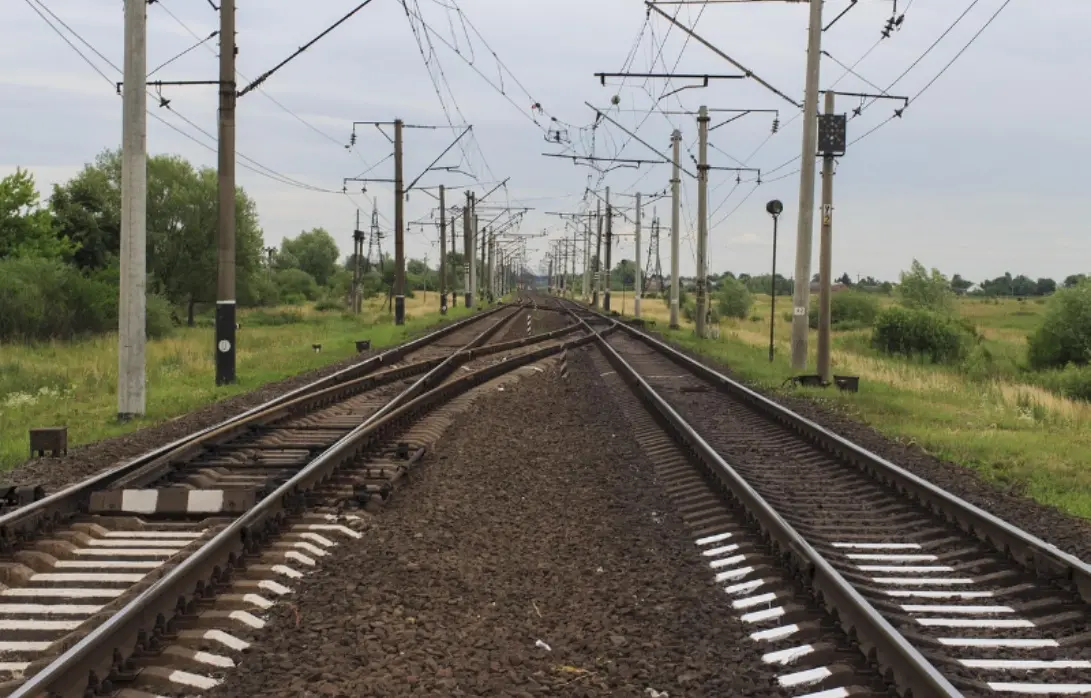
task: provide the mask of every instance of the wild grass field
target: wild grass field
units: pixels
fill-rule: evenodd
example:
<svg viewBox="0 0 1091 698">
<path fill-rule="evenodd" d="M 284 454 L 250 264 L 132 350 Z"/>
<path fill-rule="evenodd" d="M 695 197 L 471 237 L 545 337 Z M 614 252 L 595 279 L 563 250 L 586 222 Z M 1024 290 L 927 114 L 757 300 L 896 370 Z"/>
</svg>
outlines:
<svg viewBox="0 0 1091 698">
<path fill-rule="evenodd" d="M 915 442 L 937 456 L 977 470 L 992 481 L 1075 515 L 1091 519 L 1091 408 L 1091 403 L 1064 397 L 1043 387 L 1040 377 L 1023 370 L 1027 336 L 1039 325 L 1046 306 L 1037 300 L 961 298 L 958 302 L 958 314 L 974 322 L 983 338 L 968 362 L 956 368 L 882 355 L 870 346 L 870 329 L 834 332 L 832 359 L 834 373 L 860 376 L 862 385 L 858 394 L 818 389 L 797 390 L 799 394 L 828 403 L 898 440 Z M 790 325 L 781 312 L 790 308 L 790 298 L 777 297 L 774 362 L 768 362 L 770 297 L 757 295 L 747 320 L 721 320 L 719 339 L 696 340 L 691 324 L 684 321 L 681 330 L 668 330 L 669 309 L 662 299 L 642 299 L 642 316 L 656 320 L 655 330 L 673 341 L 727 364 L 742 378 L 776 391 L 793 372 L 790 368 Z M 611 301 L 613 309 L 632 315 L 632 294 L 614 292 Z M 811 356 L 809 372 L 813 372 L 817 333 L 812 330 L 809 347 Z"/>
<path fill-rule="evenodd" d="M 103 335 L 75 341 L 44 342 L 31 345 L 0 344 L 0 470 L 9 468 L 28 458 L 28 429 L 37 426 L 68 426 L 70 446 L 120 434 L 175 417 L 222 399 L 249 391 L 269 383 L 341 360 L 355 354 L 355 340 L 370 339 L 374 348 L 398 344 L 441 319 L 436 293 L 406 299 L 407 323 L 401 327 L 394 326 L 392 317 L 373 299 L 358 318 L 338 310 L 316 312 L 314 305 L 240 311 L 237 362 L 238 384 L 217 388 L 214 378 L 212 319 L 204 315 L 196 328 L 180 327 L 170 336 L 147 344 L 147 414 L 142 418 L 121 425 L 116 421 L 117 335 Z M 447 313 L 448 322 L 469 314 L 461 304 Z M 321 353 L 315 353 L 311 344 L 322 344 Z"/>
</svg>

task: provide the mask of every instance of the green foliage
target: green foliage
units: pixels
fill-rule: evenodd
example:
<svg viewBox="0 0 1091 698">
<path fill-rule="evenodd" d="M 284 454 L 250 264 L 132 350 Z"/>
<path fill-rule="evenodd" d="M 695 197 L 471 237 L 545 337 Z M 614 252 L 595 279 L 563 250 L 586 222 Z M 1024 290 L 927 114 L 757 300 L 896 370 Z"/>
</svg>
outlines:
<svg viewBox="0 0 1091 698">
<path fill-rule="evenodd" d="M 879 313 L 879 303 L 874 294 L 868 294 L 863 292 L 846 290 L 831 294 L 831 327 L 840 330 L 858 329 L 872 326 Z M 812 306 L 809 315 L 809 326 L 813 329 L 818 328 L 818 306 Z"/>
<path fill-rule="evenodd" d="M 337 269 L 340 253 L 332 236 L 324 229 L 320 227 L 302 233 L 294 239 L 284 238 L 277 259 L 277 265 L 280 270 L 299 269 L 310 275 L 318 285 L 326 286 Z"/>
<path fill-rule="evenodd" d="M 933 268 L 930 274 L 920 262 L 914 259 L 910 271 L 901 273 L 898 289 L 899 300 L 906 308 L 926 310 L 943 313 L 951 313 L 954 308 L 955 297 L 949 280 L 937 269 Z"/>
<path fill-rule="evenodd" d="M 1062 369 L 1043 371 L 1035 375 L 1035 380 L 1044 387 L 1054 392 L 1073 399 L 1091 401 L 1091 366 L 1083 366 L 1069 365 Z"/>
<path fill-rule="evenodd" d="M 721 286 L 716 295 L 717 307 L 720 315 L 725 317 L 744 318 L 748 316 L 752 303 L 752 298 L 745 284 L 737 279 L 728 277 L 724 277 L 721 282 Z"/>
<path fill-rule="evenodd" d="M 268 327 L 297 324 L 305 322 L 305 318 L 302 312 L 297 309 L 292 308 L 272 311 L 260 310 L 249 313 L 246 317 L 247 326 Z"/>
<path fill-rule="evenodd" d="M 771 287 L 771 274 L 765 274 L 754 276 L 741 275 L 739 279 L 744 282 L 751 293 L 756 294 L 769 294 Z M 794 286 L 792 279 L 786 278 L 778 272 L 775 282 L 775 291 L 777 296 L 788 296 L 792 295 Z"/>
<path fill-rule="evenodd" d="M 684 319 L 690 322 L 695 322 L 697 316 L 696 305 L 696 301 L 688 298 L 686 303 L 680 305 L 680 311 Z M 707 310 L 707 314 L 706 318 L 707 322 L 714 324 L 718 323 L 720 319 L 720 314 L 715 307 L 710 304 Z"/>
<path fill-rule="evenodd" d="M 239 303 L 245 307 L 272 307 L 281 303 L 281 293 L 280 288 L 268 272 L 262 271 L 255 274 L 250 282 L 241 289 L 238 295 Z"/>
<path fill-rule="evenodd" d="M 338 301 L 331 299 L 324 299 L 319 301 L 314 305 L 314 309 L 319 312 L 334 311 L 341 311 L 345 310 L 345 305 Z"/>
<path fill-rule="evenodd" d="M 172 307 L 169 301 L 163 296 L 156 294 L 149 294 L 146 299 L 146 336 L 150 339 L 160 339 L 171 335 L 175 328 L 171 318 Z"/>
<path fill-rule="evenodd" d="M 872 345 L 880 351 L 889 354 L 924 358 L 936 363 L 955 363 L 966 356 L 972 344 L 972 336 L 965 325 L 945 314 L 917 308 L 891 307 L 879 314 L 872 338 Z"/>
<path fill-rule="evenodd" d="M 72 256 L 72 262 L 84 269 L 106 268 L 118 256 L 120 247 L 120 163 L 114 161 L 110 153 L 99 154 L 94 164 L 85 165 L 82 171 L 64 185 L 55 185 L 49 202 L 54 214 L 56 235 L 69 238 L 79 246 Z"/>
<path fill-rule="evenodd" d="M 53 217 L 50 209 L 41 207 L 33 176 L 25 170 L 19 169 L 14 173 L 0 180 L 0 258 L 11 257 L 38 257 L 51 259 L 69 256 L 77 247 L 66 238 L 56 236 L 53 227 Z"/>
<path fill-rule="evenodd" d="M 309 274 L 301 269 L 283 269 L 275 273 L 274 280 L 279 289 L 281 294 L 284 299 L 295 297 L 300 297 L 310 301 L 316 300 L 319 295 L 319 289 L 315 279 Z"/>
<path fill-rule="evenodd" d="M 1041 325 L 1028 339 L 1028 361 L 1032 368 L 1058 368 L 1070 364 L 1083 365 L 1091 361 L 1091 282 L 1085 281 L 1076 286 L 1060 290 L 1051 297 Z"/>
<path fill-rule="evenodd" d="M 87 274 L 56 259 L 14 258 L 0 260 L 0 340 L 30 341 L 52 339 L 71 339 L 79 336 L 117 330 L 119 289 L 116 268 Z M 169 301 L 155 294 L 148 294 L 146 315 L 147 333 L 152 339 L 165 336 L 173 330 Z"/>
</svg>

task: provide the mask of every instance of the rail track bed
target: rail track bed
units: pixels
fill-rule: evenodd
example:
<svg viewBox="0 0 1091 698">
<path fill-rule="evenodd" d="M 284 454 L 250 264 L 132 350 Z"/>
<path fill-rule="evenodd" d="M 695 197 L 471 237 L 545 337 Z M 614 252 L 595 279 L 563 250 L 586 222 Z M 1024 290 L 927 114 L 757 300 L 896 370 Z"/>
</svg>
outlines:
<svg viewBox="0 0 1091 698">
<path fill-rule="evenodd" d="M 436 421 L 448 423 L 478 385 L 554 353 L 576 326 L 482 346 L 491 335 L 508 333 L 523 308 L 504 308 L 449 330 L 438 339 L 391 356 L 388 369 L 316 384 L 301 394 L 133 464 L 129 464 L 1 518 L 6 561 L 0 563 L 0 672 L 9 679 L 0 692 L 33 695 L 21 682 L 29 674 L 57 695 L 84 696 L 86 691 L 107 691 L 137 675 L 149 691 L 211 688 L 217 681 L 207 673 L 234 664 L 222 651 L 237 651 L 249 644 L 239 636 L 264 625 L 258 615 L 289 590 L 283 582 L 299 578 L 344 537 L 359 538 L 351 524 L 361 519 L 343 510 L 385 501 L 437 436 Z M 562 316 L 548 313 L 531 321 L 533 328 L 563 325 Z M 448 376 L 459 365 L 473 365 L 464 375 Z M 143 657 L 167 658 L 167 665 L 140 661 Z M 71 658 L 63 672 L 53 660 Z M 421 416 L 433 426 L 420 432 Z"/>
<path fill-rule="evenodd" d="M 868 606 L 888 624 L 876 632 L 897 643 L 878 651 L 878 666 L 901 690 L 915 689 L 914 695 L 1050 695 L 1091 693 L 1091 615 L 1077 587 L 1086 588 L 1086 565 L 1019 532 L 954 498 L 914 484 L 911 479 L 871 462 L 845 441 L 822 440 L 791 417 L 776 418 L 775 408 L 657 343 L 627 329 L 604 338 L 614 368 L 627 375 L 629 367 L 663 402 L 664 410 L 687 424 L 704 445 L 719 458 L 715 495 L 696 478 L 693 466 L 663 466 L 667 492 L 698 525 L 699 545 L 746 622 L 755 625 L 755 640 L 777 643 L 773 658 L 791 658 L 792 664 L 808 667 L 820 690 L 852 691 L 829 665 L 838 643 L 811 644 L 802 628 L 818 629 L 811 621 L 815 602 L 802 603 L 783 575 L 808 577 L 815 571 L 772 562 L 786 552 L 782 544 L 776 556 L 739 541 L 738 523 L 722 510 L 727 500 L 753 521 L 760 521 L 768 539 L 772 516 L 779 516 L 864 602 L 832 598 L 829 585 L 817 591 L 834 614 Z M 775 514 L 752 507 L 753 500 L 762 499 Z M 915 651 L 917 670 L 903 664 Z M 853 618 L 846 623 L 860 630 L 865 624 Z M 910 652 L 894 651 L 898 643 L 909 645 Z M 843 674 L 854 662 L 839 665 Z"/>
<path fill-rule="evenodd" d="M 268 628 L 209 698 L 233 696 L 402 696 L 548 696 L 646 698 L 653 695 L 759 697 L 777 695 L 771 674 L 737 622 L 725 622 L 723 598 L 709 593 L 700 556 L 679 542 L 683 529 L 678 517 L 664 512 L 660 495 L 645 484 L 655 473 L 630 437 L 623 417 L 609 399 L 587 399 L 586 386 L 602 387 L 586 352 L 570 351 L 571 376 L 564 382 L 554 367 L 484 396 L 471 412 L 461 412 L 440 443 L 422 460 L 420 474 L 370 522 L 363 542 L 299 582 L 292 607 L 282 604 L 269 611 Z"/>
</svg>

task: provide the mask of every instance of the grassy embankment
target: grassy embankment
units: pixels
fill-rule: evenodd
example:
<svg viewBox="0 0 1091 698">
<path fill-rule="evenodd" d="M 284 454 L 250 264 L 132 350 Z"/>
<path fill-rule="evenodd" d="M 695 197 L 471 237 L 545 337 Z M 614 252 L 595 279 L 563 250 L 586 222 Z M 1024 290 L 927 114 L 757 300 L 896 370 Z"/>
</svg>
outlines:
<svg viewBox="0 0 1091 698">
<path fill-rule="evenodd" d="M 120 434 L 175 417 L 222 399 L 249 391 L 269 383 L 341 360 L 355 354 L 355 340 L 371 339 L 373 348 L 398 344 L 440 320 L 437 296 L 430 292 L 426 305 L 422 294 L 406 299 L 407 324 L 395 328 L 391 316 L 380 310 L 378 298 L 372 301 L 358 319 L 340 311 L 318 312 L 309 307 L 241 311 L 237 361 L 238 385 L 215 387 L 211 318 L 203 317 L 198 328 L 178 328 L 171 337 L 147 343 L 147 415 L 124 425 L 116 422 L 117 335 L 100 336 L 71 342 L 53 342 L 28 345 L 0 344 L 0 469 L 6 469 L 28 458 L 28 428 L 39 426 L 67 425 L 70 446 Z M 462 305 L 448 313 L 448 321 L 463 317 L 468 313 Z M 315 353 L 311 346 L 322 343 L 322 353 Z"/>
<path fill-rule="evenodd" d="M 984 338 L 977 354 L 991 357 L 957 369 L 883 356 L 869 346 L 870 329 L 834 333 L 832 361 L 835 373 L 861 376 L 861 391 L 857 394 L 817 389 L 797 390 L 798 394 L 822 401 L 903 442 L 912 441 L 941 458 L 976 469 L 989 480 L 1075 515 L 1091 519 L 1091 432 L 1091 404 L 1059 396 L 1033 383 L 1033 377 L 1021 371 L 1027 336 L 1038 325 L 1045 305 L 1035 301 L 960 299 L 958 308 L 961 315 L 973 321 Z M 697 342 L 689 322 L 677 331 L 668 330 L 669 312 L 662 299 L 643 299 L 642 316 L 658 321 L 655 330 L 675 342 L 727 364 L 740 377 L 767 389 L 778 389 L 790 374 L 790 325 L 781 314 L 790 307 L 790 298 L 777 298 L 775 362 L 768 362 L 770 297 L 757 295 L 748 320 L 722 320 L 720 338 Z M 632 313 L 632 296 L 612 293 L 612 307 Z M 812 330 L 810 371 L 814 372 L 813 355 L 817 335 Z"/>
</svg>

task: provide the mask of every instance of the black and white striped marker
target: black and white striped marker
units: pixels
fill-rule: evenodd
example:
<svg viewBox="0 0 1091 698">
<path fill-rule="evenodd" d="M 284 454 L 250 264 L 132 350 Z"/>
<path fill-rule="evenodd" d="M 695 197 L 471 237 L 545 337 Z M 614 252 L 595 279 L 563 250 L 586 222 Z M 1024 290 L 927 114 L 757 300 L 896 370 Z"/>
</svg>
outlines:
<svg viewBox="0 0 1091 698">
<path fill-rule="evenodd" d="M 560 358 L 560 367 L 559 376 L 562 381 L 567 381 L 569 376 L 567 358 L 567 349 L 563 349 Z"/>
</svg>

